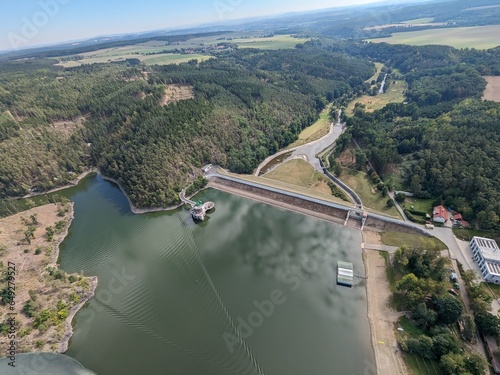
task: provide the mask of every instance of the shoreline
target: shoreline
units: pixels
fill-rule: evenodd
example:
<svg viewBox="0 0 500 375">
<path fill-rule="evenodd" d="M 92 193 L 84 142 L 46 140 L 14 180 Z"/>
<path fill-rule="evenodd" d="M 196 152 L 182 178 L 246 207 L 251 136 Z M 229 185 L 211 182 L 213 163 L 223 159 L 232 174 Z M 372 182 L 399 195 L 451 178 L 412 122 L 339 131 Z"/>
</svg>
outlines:
<svg viewBox="0 0 500 375">
<path fill-rule="evenodd" d="M 65 330 L 60 342 L 58 343 L 56 352 L 62 354 L 68 350 L 69 342 L 73 335 L 73 327 L 72 323 L 74 318 L 79 311 L 90 299 L 94 297 L 98 282 L 97 276 L 87 276 L 90 280 L 90 288 L 81 301 L 71 308 L 69 314 L 64 323 L 65 325 Z M 57 261 L 60 254 L 60 246 L 67 236 L 69 232 L 69 229 L 74 219 L 74 202 L 69 202 L 70 210 L 67 223 L 63 231 L 59 235 L 53 245 L 53 252 L 50 266 L 60 269 Z"/>
<path fill-rule="evenodd" d="M 374 286 L 368 281 L 366 286 L 367 304 L 367 318 L 369 323 L 371 342 L 375 359 L 377 374 L 397 375 L 406 374 L 405 366 L 402 358 L 397 359 L 394 355 L 398 351 L 397 347 L 390 349 L 393 355 L 381 354 L 378 348 L 380 344 L 377 338 L 378 334 L 376 316 L 384 315 L 383 310 L 375 308 L 376 301 L 381 297 L 373 290 Z M 274 200 L 265 196 L 233 187 L 223 185 L 215 181 L 210 181 L 208 185 L 201 190 L 211 188 L 249 199 L 281 209 L 322 220 L 337 225 L 360 231 L 363 237 L 363 232 L 356 223 L 349 222 L 344 226 L 344 218 L 330 215 L 284 202 Z M 54 189 L 48 192 L 32 195 L 30 197 L 57 191 L 76 186 L 86 176 L 93 172 L 105 180 L 116 184 L 127 199 L 131 211 L 135 214 L 140 214 L 171 211 L 184 206 L 182 202 L 177 205 L 166 207 L 146 208 L 142 209 L 135 207 L 119 182 L 112 178 L 104 175 L 94 168 L 83 173 L 70 185 Z M 65 322 L 65 331 L 62 339 L 58 346 L 57 353 L 63 353 L 68 350 L 69 344 L 73 334 L 73 319 L 83 306 L 94 297 L 98 282 L 97 277 L 93 275 L 90 279 L 90 286 L 89 290 L 79 303 L 72 308 Z M 60 252 L 59 246 L 66 237 L 74 217 L 74 203 L 71 201 L 71 213 L 67 226 L 54 245 L 54 253 L 51 262 L 58 268 L 57 261 Z M 362 255 L 366 276 L 370 273 L 369 268 L 368 251 L 362 250 Z M 385 267 L 383 273 L 385 277 Z M 386 293 L 390 293 L 389 288 Z M 394 325 L 395 321 L 390 324 Z M 387 331 L 387 327 L 383 330 Z"/>
<path fill-rule="evenodd" d="M 396 339 L 395 331 L 395 325 L 402 314 L 394 311 L 390 305 L 390 299 L 391 293 L 389 283 L 387 279 L 385 261 L 378 251 L 362 250 L 362 256 L 367 278 L 366 288 L 367 304 L 367 317 L 369 324 L 371 342 L 374 354 L 375 364 L 371 363 L 371 368 L 379 375 L 407 375 L 409 372 Z"/>
<path fill-rule="evenodd" d="M 169 211 L 174 210 L 183 206 L 185 204 L 181 202 L 177 205 L 165 207 L 140 208 L 139 208 L 134 205 L 122 186 L 118 181 L 113 178 L 104 175 L 99 171 L 95 171 L 101 178 L 105 180 L 113 183 L 117 185 L 126 198 L 129 204 L 131 211 L 135 214 L 141 214 L 158 212 Z"/>
<path fill-rule="evenodd" d="M 96 288 L 98 284 L 98 280 L 97 276 L 90 276 L 90 288 L 86 295 L 82 299 L 82 300 L 71 309 L 68 316 L 65 321 L 65 331 L 61 340 L 58 346 L 57 353 L 64 354 L 69 348 L 69 343 L 74 333 L 73 328 L 73 320 L 77 313 L 94 297 Z"/>
<path fill-rule="evenodd" d="M 80 181 L 90 174 L 93 173 L 98 173 L 97 169 L 92 168 L 85 171 L 79 175 L 74 179 L 68 182 L 68 184 L 55 188 L 49 190 L 44 192 L 35 193 L 31 193 L 21 197 L 14 197 L 11 199 L 27 199 L 39 196 L 50 194 L 59 191 L 74 187 L 78 185 Z"/>
</svg>

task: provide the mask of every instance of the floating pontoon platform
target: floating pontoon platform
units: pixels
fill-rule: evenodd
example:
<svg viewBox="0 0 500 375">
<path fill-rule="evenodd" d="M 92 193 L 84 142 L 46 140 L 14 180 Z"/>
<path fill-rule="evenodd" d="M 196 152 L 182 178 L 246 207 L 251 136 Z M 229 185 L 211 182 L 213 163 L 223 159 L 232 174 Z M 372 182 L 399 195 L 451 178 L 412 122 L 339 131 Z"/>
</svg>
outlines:
<svg viewBox="0 0 500 375">
<path fill-rule="evenodd" d="M 351 287 L 353 286 L 354 273 L 353 272 L 353 264 L 348 262 L 340 261 L 338 261 L 337 268 L 337 284 L 340 285 Z"/>
</svg>

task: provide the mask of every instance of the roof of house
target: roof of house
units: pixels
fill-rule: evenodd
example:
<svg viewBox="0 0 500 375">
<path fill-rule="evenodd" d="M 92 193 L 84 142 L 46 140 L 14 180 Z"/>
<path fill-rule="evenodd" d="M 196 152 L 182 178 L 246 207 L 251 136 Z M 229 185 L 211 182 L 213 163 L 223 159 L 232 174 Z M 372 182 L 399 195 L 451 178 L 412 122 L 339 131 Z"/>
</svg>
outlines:
<svg viewBox="0 0 500 375">
<path fill-rule="evenodd" d="M 456 220 L 463 220 L 463 218 L 461 214 L 459 213 L 457 213 L 453 215 L 453 219 Z"/>
<path fill-rule="evenodd" d="M 434 218 L 441 217 L 445 219 L 446 220 L 448 219 L 447 212 L 444 206 L 440 205 L 439 206 L 435 206 L 433 210 L 433 216 Z"/>
<path fill-rule="evenodd" d="M 460 225 L 466 228 L 469 228 L 470 226 L 470 224 L 465 220 L 459 220 Z"/>
</svg>

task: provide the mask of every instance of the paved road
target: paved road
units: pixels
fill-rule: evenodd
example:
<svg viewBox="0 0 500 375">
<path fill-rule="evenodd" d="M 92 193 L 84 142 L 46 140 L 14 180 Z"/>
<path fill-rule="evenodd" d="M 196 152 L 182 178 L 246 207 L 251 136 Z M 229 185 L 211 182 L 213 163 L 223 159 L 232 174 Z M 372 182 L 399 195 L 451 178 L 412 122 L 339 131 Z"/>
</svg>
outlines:
<svg viewBox="0 0 500 375">
<path fill-rule="evenodd" d="M 254 173 L 255 177 L 259 175 L 262 168 L 266 166 L 270 161 L 279 156 L 291 152 L 293 153 L 289 157 L 282 161 L 282 163 L 298 157 L 305 156 L 305 159 L 318 171 L 322 172 L 322 168 L 316 156 L 317 154 L 333 144 L 344 131 L 344 127 L 342 123 L 338 122 L 335 124 L 332 123 L 328 134 L 317 140 L 300 146 L 280 151 L 275 154 L 268 157 L 260 164 Z"/>
<path fill-rule="evenodd" d="M 395 195 L 394 192 L 388 192 L 389 197 L 392 199 L 395 204 L 395 206 L 398 211 L 405 222 L 408 222 L 408 220 L 404 212 L 404 211 L 399 204 L 395 199 Z"/>
<path fill-rule="evenodd" d="M 323 172 L 322 166 L 320 164 L 319 159 L 315 157 L 319 153 L 336 142 L 344 130 L 343 124 L 338 122 L 334 125 L 332 124 L 331 132 L 326 136 L 316 141 L 300 146 L 293 151 L 292 155 L 284 161 L 286 161 L 291 158 L 298 157 L 304 155 L 309 163 L 318 171 Z"/>
</svg>

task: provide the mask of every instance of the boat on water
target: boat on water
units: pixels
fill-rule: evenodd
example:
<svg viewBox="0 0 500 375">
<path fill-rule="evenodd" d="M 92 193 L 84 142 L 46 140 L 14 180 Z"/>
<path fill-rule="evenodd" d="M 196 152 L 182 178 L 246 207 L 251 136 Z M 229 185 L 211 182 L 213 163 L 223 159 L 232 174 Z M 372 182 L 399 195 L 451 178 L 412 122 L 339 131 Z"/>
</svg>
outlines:
<svg viewBox="0 0 500 375">
<path fill-rule="evenodd" d="M 337 284 L 343 286 L 352 287 L 353 285 L 354 274 L 353 269 L 353 264 L 349 262 L 342 261 L 338 261 L 337 266 Z"/>
</svg>

